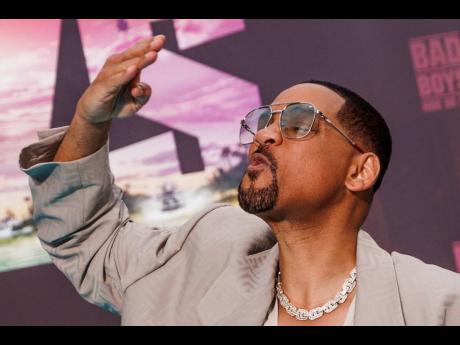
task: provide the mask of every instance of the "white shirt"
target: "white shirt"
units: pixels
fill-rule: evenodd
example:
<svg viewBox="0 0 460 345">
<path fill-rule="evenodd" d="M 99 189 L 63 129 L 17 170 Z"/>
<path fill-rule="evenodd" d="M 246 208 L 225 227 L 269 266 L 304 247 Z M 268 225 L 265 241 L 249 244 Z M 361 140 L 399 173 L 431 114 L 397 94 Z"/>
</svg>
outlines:
<svg viewBox="0 0 460 345">
<path fill-rule="evenodd" d="M 267 319 L 263 325 L 264 326 L 278 326 L 278 300 L 275 296 L 275 304 L 274 306 L 270 312 Z M 355 296 L 354 296 L 351 304 L 347 313 L 346 318 L 342 326 L 353 326 L 353 322 L 355 310 Z"/>
</svg>

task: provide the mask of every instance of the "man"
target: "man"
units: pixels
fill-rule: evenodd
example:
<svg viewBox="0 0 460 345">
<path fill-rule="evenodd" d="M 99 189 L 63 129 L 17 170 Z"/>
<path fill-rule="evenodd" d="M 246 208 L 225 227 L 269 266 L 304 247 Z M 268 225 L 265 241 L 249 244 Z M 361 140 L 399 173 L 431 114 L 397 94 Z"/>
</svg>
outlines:
<svg viewBox="0 0 460 345">
<path fill-rule="evenodd" d="M 381 249 L 361 227 L 369 211 L 373 196 L 380 186 L 391 155 L 391 138 L 385 122 L 374 108 L 353 92 L 334 84 L 316 81 L 298 84 L 280 93 L 271 104 L 251 111 L 241 123 L 240 142 L 249 145 L 249 165 L 239 186 L 239 203 L 244 211 L 225 204 L 212 205 L 195 216 L 182 226 L 172 229 L 151 228 L 131 221 L 109 168 L 107 139 L 112 118 L 131 116 L 150 99 L 151 86 L 140 82 L 140 72 L 155 61 L 164 43 L 165 37 L 161 35 L 140 42 L 125 52 L 111 56 L 79 101 L 71 126 L 41 132 L 39 141 L 22 150 L 20 160 L 21 168 L 29 175 L 34 203 L 34 218 L 38 226 L 38 236 L 55 264 L 70 280 L 84 299 L 121 315 L 123 325 L 165 324 L 216 325 L 439 325 L 460 324 L 460 278 L 457 274 L 399 253 L 390 254 Z"/>
</svg>

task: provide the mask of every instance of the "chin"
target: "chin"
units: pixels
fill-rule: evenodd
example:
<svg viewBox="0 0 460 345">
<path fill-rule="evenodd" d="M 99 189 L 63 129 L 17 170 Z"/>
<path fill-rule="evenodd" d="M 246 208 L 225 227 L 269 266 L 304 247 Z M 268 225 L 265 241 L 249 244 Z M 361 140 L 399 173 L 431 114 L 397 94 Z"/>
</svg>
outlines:
<svg viewBox="0 0 460 345">
<path fill-rule="evenodd" d="M 276 185 L 270 184 L 266 187 L 256 188 L 252 182 L 249 187 L 245 187 L 245 183 L 241 183 L 238 189 L 238 201 L 241 208 L 245 211 L 249 213 L 257 215 L 261 217 L 266 217 L 271 215 L 276 208 L 276 204 L 278 197 L 278 190 Z"/>
</svg>

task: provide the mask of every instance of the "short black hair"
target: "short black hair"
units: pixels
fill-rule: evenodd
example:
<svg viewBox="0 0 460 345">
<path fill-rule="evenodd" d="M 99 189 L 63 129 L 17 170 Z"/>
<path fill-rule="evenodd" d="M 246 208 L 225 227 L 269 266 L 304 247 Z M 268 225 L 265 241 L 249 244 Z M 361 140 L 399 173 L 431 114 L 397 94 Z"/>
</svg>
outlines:
<svg viewBox="0 0 460 345">
<path fill-rule="evenodd" d="M 373 187 L 374 194 L 379 188 L 389 164 L 392 150 L 392 140 L 389 129 L 384 119 L 378 111 L 369 103 L 356 93 L 344 87 L 331 82 L 316 80 L 309 80 L 301 83 L 311 83 L 321 85 L 330 89 L 345 99 L 345 103 L 337 113 L 337 117 L 340 123 L 348 132 L 352 139 L 360 139 L 366 149 L 376 154 L 380 160 L 381 170 L 376 182 Z"/>
</svg>

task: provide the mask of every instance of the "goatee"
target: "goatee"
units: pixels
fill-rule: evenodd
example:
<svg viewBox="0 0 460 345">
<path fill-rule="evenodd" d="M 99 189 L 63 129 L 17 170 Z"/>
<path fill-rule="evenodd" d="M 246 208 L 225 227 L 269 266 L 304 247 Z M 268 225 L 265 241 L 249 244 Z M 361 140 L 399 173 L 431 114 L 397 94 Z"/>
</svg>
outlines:
<svg viewBox="0 0 460 345">
<path fill-rule="evenodd" d="M 255 151 L 264 154 L 271 163 L 269 167 L 272 176 L 272 180 L 269 186 L 261 188 L 255 188 L 255 181 L 260 173 L 260 171 L 247 171 L 247 174 L 250 181 L 250 186 L 246 189 L 242 188 L 243 177 L 238 188 L 238 201 L 241 208 L 245 211 L 252 214 L 257 214 L 271 210 L 275 207 L 278 197 L 278 184 L 276 174 L 276 162 L 270 151 L 262 150 Z"/>
</svg>

